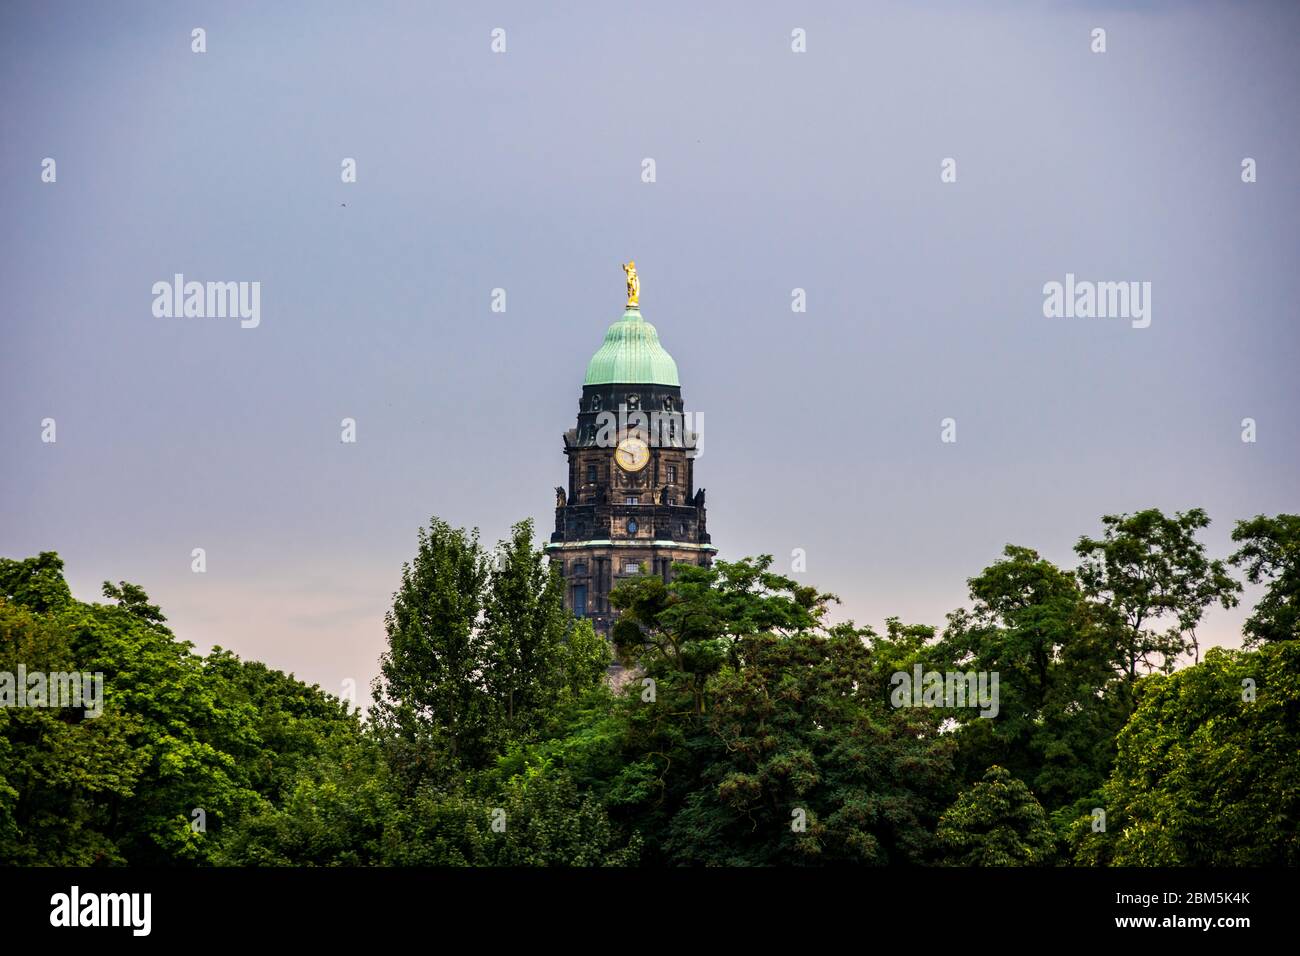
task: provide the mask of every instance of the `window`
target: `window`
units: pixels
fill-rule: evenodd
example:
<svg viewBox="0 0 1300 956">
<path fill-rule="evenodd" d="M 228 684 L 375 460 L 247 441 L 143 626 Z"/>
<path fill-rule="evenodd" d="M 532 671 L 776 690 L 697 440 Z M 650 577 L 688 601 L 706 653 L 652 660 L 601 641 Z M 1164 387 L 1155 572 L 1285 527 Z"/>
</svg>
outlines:
<svg viewBox="0 0 1300 956">
<path fill-rule="evenodd" d="M 676 482 L 676 465 L 667 465 L 667 481 L 671 484 Z"/>
<path fill-rule="evenodd" d="M 593 464 L 589 464 L 587 467 L 587 481 L 592 484 L 598 480 L 597 473 L 597 465 Z"/>
<path fill-rule="evenodd" d="M 625 496 L 625 504 L 632 505 L 640 504 L 639 497 L 635 496 Z"/>
<path fill-rule="evenodd" d="M 572 567 L 572 576 L 581 577 L 587 575 L 587 566 L 585 562 L 575 562 Z"/>
<path fill-rule="evenodd" d="M 629 561 L 624 563 L 624 574 L 638 574 L 640 571 L 640 566 L 637 562 Z"/>
<path fill-rule="evenodd" d="M 628 535 L 635 535 L 638 529 L 638 525 L 636 519 L 629 519 L 626 526 Z"/>
<path fill-rule="evenodd" d="M 587 599 L 587 590 L 585 585 L 576 585 L 573 589 L 573 611 L 576 617 L 585 617 L 587 609 L 586 605 Z"/>
</svg>

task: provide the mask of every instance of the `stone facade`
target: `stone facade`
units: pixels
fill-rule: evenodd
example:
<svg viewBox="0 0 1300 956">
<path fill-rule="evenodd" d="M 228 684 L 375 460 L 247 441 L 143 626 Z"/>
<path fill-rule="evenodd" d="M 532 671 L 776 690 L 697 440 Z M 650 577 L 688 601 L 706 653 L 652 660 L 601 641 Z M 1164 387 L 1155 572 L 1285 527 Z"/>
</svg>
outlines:
<svg viewBox="0 0 1300 956">
<path fill-rule="evenodd" d="M 621 580 L 648 573 L 670 581 L 672 564 L 679 562 L 708 566 L 715 551 L 707 531 L 703 489 L 696 489 L 694 472 L 696 435 L 688 429 L 679 385 L 617 384 L 584 385 L 576 425 L 564 434 L 564 448 L 568 461 L 568 483 L 556 488 L 555 528 L 547 549 L 565 577 L 566 606 L 580 616 L 590 618 L 598 632 L 608 635 L 615 616 L 607 601 L 610 590 Z M 643 439 L 649 449 L 647 464 L 635 472 L 620 465 L 615 455 L 618 443 L 629 436 Z"/>
</svg>

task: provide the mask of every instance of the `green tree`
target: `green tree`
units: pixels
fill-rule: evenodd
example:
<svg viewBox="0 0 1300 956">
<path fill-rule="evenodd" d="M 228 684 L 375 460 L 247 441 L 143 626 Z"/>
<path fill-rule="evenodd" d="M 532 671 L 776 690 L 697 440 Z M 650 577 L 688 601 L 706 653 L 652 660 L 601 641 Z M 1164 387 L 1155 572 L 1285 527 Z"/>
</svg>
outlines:
<svg viewBox="0 0 1300 956">
<path fill-rule="evenodd" d="M 81 864 L 123 862 L 147 865 L 208 862 L 221 827 L 259 804 L 243 757 L 258 746 L 252 709 L 205 669 L 189 644 L 175 639 L 141 587 L 126 583 L 105 590 L 118 604 L 88 604 L 71 599 L 57 555 L 47 553 L 36 559 L 4 562 L 5 593 L 18 599 L 4 653 L 12 664 L 49 672 L 74 671 L 103 676 L 103 713 L 94 718 L 72 712 L 25 708 L 5 714 L 6 749 L 13 759 L 0 773 L 18 796 L 11 809 L 17 840 L 9 855 L 43 861 Z M 208 830 L 194 827 L 195 811 L 202 811 Z"/>
<path fill-rule="evenodd" d="M 929 712 L 889 707 L 886 678 L 874 664 L 862 633 L 851 624 L 823 627 L 826 606 L 834 597 L 770 572 L 770 556 L 707 567 L 678 566 L 672 583 L 646 577 L 620 585 L 611 601 L 624 612 L 617 629 L 621 654 L 644 672 L 649 685 L 633 682 L 607 714 L 596 715 L 581 733 L 582 749 L 561 751 L 577 778 L 587 780 L 603 772 L 614 776 L 591 786 L 604 795 L 614 821 L 639 831 L 645 839 L 644 861 L 671 864 L 754 865 L 848 861 L 877 863 L 924 860 L 939 809 L 952 798 L 951 740 L 937 733 L 937 721 Z M 606 741 L 619 738 L 622 758 L 608 768 Z"/>
<path fill-rule="evenodd" d="M 924 670 L 946 670 L 953 665 L 949 647 L 936 641 L 936 630 L 933 626 L 920 624 L 906 624 L 896 617 L 886 619 L 886 631 L 883 636 L 867 630 L 870 642 L 872 666 L 881 680 L 888 682 L 896 672 L 912 673 L 915 665 L 921 664 Z"/>
<path fill-rule="evenodd" d="M 1068 804 L 1101 786 L 1107 777 L 1113 757 L 1113 739 L 1129 713 L 1112 689 L 1115 679 L 1107 637 L 1070 571 L 1062 570 L 1029 548 L 1007 545 L 1004 556 L 968 582 L 973 606 L 951 614 L 937 657 L 954 668 L 999 674 L 999 711 L 992 719 L 961 709 L 953 714 L 960 723 L 958 763 L 966 780 L 975 781 L 989 765 L 998 764 L 1029 785 L 1046 805 L 1053 808 Z"/>
<path fill-rule="evenodd" d="M 295 784 L 298 774 L 320 763 L 334 760 L 357 746 L 365 730 L 359 712 L 340 699 L 257 661 L 243 661 L 236 655 L 217 646 L 203 662 L 204 671 L 230 701 L 246 706 L 252 716 L 253 732 L 240 746 L 230 745 L 248 775 L 250 787 L 268 801 L 280 804 Z"/>
<path fill-rule="evenodd" d="M 1180 656 L 1193 652 L 1200 654 L 1194 631 L 1209 604 L 1217 602 L 1226 609 L 1236 605 L 1241 586 L 1229 575 L 1222 560 L 1209 560 L 1195 533 L 1209 525 L 1209 518 L 1201 508 L 1168 517 L 1155 508 L 1128 515 L 1106 515 L 1102 520 L 1105 527 L 1102 539 L 1082 537 L 1074 548 L 1082 561 L 1076 573 L 1085 593 L 1103 609 L 1115 636 L 1115 663 L 1131 688 L 1138 678 L 1138 666 L 1171 672 Z"/>
<path fill-rule="evenodd" d="M 160 632 L 171 633 L 165 626 L 166 619 L 159 606 L 149 603 L 148 596 L 140 586 L 122 580 L 116 586 L 106 580 L 101 587 L 103 596 L 117 602 L 117 605 Z"/>
<path fill-rule="evenodd" d="M 738 640 L 739 667 L 726 666 L 710 683 L 711 708 L 696 731 L 686 736 L 684 751 L 697 754 L 700 770 L 686 786 L 666 830 L 663 846 L 669 862 L 716 865 L 768 865 L 849 862 L 876 865 L 923 862 L 930 850 L 935 819 L 950 795 L 952 739 L 935 733 L 932 715 L 909 708 L 893 709 L 887 704 L 888 690 L 872 667 L 862 634 L 845 625 L 827 634 L 753 635 Z"/>
<path fill-rule="evenodd" d="M 625 866 L 637 863 L 641 841 L 637 835 L 625 840 L 611 823 L 603 806 L 592 796 L 581 794 L 566 773 L 536 774 L 512 778 L 505 790 L 499 807 L 492 806 L 484 818 L 492 838 L 486 841 L 486 854 L 492 866 Z"/>
<path fill-rule="evenodd" d="M 454 765 L 479 766 L 491 758 L 491 708 L 483 677 L 488 655 L 479 623 L 488 568 L 476 531 L 468 533 L 434 517 L 428 529 L 419 529 L 416 558 L 403 566 L 401 583 L 386 618 L 388 648 L 380 658 L 380 677 L 373 683 L 375 719 L 385 726 L 394 749 L 417 779 L 434 771 L 443 750 Z"/>
<path fill-rule="evenodd" d="M 83 670 L 104 673 L 105 710 L 129 715 L 139 729 L 131 737 L 135 757 L 145 760 L 129 799 L 109 796 L 107 830 L 125 859 L 136 865 L 208 862 L 214 849 L 213 839 L 224 825 L 257 806 L 260 798 L 253 788 L 245 756 L 258 746 L 253 709 L 207 672 L 189 642 L 177 641 L 166 627 L 142 617 L 135 606 L 74 603 L 58 619 L 71 629 L 75 657 Z M 202 811 L 207 830 L 194 828 L 195 810 Z"/>
<path fill-rule="evenodd" d="M 1094 834 L 1083 819 L 1076 827 L 1078 862 L 1139 866 L 1243 866 L 1300 864 L 1300 685 L 1300 642 L 1271 643 L 1254 652 L 1210 648 L 1202 662 L 1168 676 L 1154 675 L 1138 682 L 1136 710 L 1119 736 L 1116 764 L 1103 793 L 1107 831 Z"/>
<path fill-rule="evenodd" d="M 639 837 L 624 837 L 612 823 L 598 798 L 582 792 L 562 770 L 528 771 L 479 789 L 477 774 L 466 775 L 452 791 L 422 785 L 407 797 L 399 794 L 375 748 L 363 746 L 338 759 L 303 772 L 281 806 L 269 805 L 242 821 L 222 846 L 218 860 L 221 864 L 244 866 L 614 866 L 635 864 L 639 853 Z"/>
<path fill-rule="evenodd" d="M 1232 535 L 1234 541 L 1241 543 L 1240 549 L 1230 557 L 1230 562 L 1244 569 L 1251 585 L 1267 581 L 1266 592 L 1244 625 L 1245 643 L 1247 648 L 1274 641 L 1300 639 L 1300 515 L 1280 514 L 1271 518 L 1260 515 L 1252 519 L 1239 521 Z"/>
<path fill-rule="evenodd" d="M 563 687 L 571 699 L 581 698 L 592 690 L 603 686 L 612 658 L 609 642 L 595 631 L 590 620 L 582 619 L 573 622 L 562 650 L 561 661 Z"/>
<path fill-rule="evenodd" d="M 612 634 L 620 658 L 656 678 L 671 674 L 680 675 L 698 713 L 705 710 L 705 684 L 709 675 L 716 672 L 726 661 L 736 662 L 736 645 L 741 638 L 759 633 L 793 634 L 818 626 L 829 604 L 839 599 L 771 572 L 771 555 L 734 562 L 719 561 L 708 567 L 679 564 L 674 567 L 674 578 L 667 585 L 658 577 L 644 576 L 620 583 L 610 594 L 610 605 L 621 612 Z"/>
<path fill-rule="evenodd" d="M 113 804 L 130 799 L 148 758 L 133 745 L 140 724 L 113 706 L 98 717 L 88 717 L 83 710 L 4 706 L 0 708 L 0 864 L 81 866 L 127 861 L 111 835 Z M 0 597 L 0 672 L 16 675 L 20 664 L 32 672 L 58 673 L 78 670 L 69 629 L 48 614 L 35 614 L 29 609 Z"/>
<path fill-rule="evenodd" d="M 1054 851 L 1054 837 L 1045 812 L 1028 787 L 1004 768 L 994 765 L 988 769 L 982 780 L 960 795 L 955 803 L 942 816 L 936 833 L 947 865 L 957 866 L 1038 866 L 1051 862 Z"/>
<path fill-rule="evenodd" d="M 389 774 L 381 748 L 363 740 L 330 752 L 313 763 L 296 765 L 275 802 L 265 802 L 227 829 L 218 847 L 215 861 L 222 866 L 362 866 L 384 864 L 391 843 L 401 845 L 403 807 L 410 803 Z"/>
<path fill-rule="evenodd" d="M 72 603 L 72 596 L 63 575 L 64 561 L 54 552 L 42 552 L 37 557 L 18 560 L 0 558 L 0 596 L 26 607 L 38 614 L 60 609 Z"/>
<path fill-rule="evenodd" d="M 563 582 L 557 567 L 553 566 L 542 551 L 533 547 L 533 526 L 529 519 L 513 526 L 511 540 L 499 547 L 485 586 L 483 634 L 485 688 L 491 699 L 493 721 L 506 736 L 515 737 L 532 733 L 553 707 L 565 679 L 563 646 L 570 617 L 563 604 Z"/>
</svg>

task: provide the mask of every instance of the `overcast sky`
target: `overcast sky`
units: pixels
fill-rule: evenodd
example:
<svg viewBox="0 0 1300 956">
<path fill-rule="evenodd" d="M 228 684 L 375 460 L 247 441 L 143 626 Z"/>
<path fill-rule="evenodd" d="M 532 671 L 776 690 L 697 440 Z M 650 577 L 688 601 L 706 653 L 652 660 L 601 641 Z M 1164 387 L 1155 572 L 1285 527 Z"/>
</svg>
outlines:
<svg viewBox="0 0 1300 956">
<path fill-rule="evenodd" d="M 849 3 L 565 4 L 559 14 L 528 4 L 5 4 L 0 10 L 0 289 L 0 556 L 59 551 L 76 595 L 94 600 L 104 579 L 139 582 L 200 651 L 216 643 L 337 691 L 347 677 L 366 689 L 385 643 L 382 618 L 421 524 L 435 514 L 495 541 L 524 516 L 550 534 L 554 488 L 567 474 L 560 433 L 573 424 L 586 363 L 623 307 L 623 260 L 637 260 L 644 313 L 678 363 L 687 408 L 705 415 L 697 484 L 708 488 L 709 527 L 722 558 L 807 551 L 807 580 L 844 597 L 839 614 L 879 628 L 888 615 L 934 624 L 966 600 L 965 582 L 1014 541 L 1072 567 L 1072 545 L 1108 512 L 1206 507 L 1210 551 L 1226 557 L 1235 519 L 1299 509 L 1300 227 L 1300 9 L 1292 4 Z M 151 287 L 178 272 L 189 280 L 261 282 L 260 326 L 242 329 L 237 318 L 155 318 Z M 1150 327 L 1123 319 L 1043 317 L 1043 286 L 1073 273 L 1081 280 L 1151 282 Z M 1209 615 L 1201 639 L 1235 646 L 1246 607 Z M 342 418 L 357 420 L 357 443 L 340 442 Z M 207 573 L 190 572 L 195 547 L 206 549 Z M 492 289 L 506 289 L 507 312 L 491 312 Z M 341 182 L 343 159 L 356 159 L 357 183 Z M 1242 183 L 1243 158 L 1256 160 L 1258 182 Z M 807 313 L 792 312 L 792 289 L 806 289 Z M 205 29 L 207 53 L 191 52 L 193 28 Z M 942 419 L 955 419 L 957 442 L 941 442 Z M 946 157 L 956 159 L 957 182 L 940 182 Z M 41 182 L 44 158 L 56 160 L 57 182 Z M 41 442 L 44 418 L 56 420 L 57 442 Z M 1095 27 L 1106 29 L 1106 53 L 1091 52 Z M 1257 442 L 1240 440 L 1246 417 L 1257 421 Z M 806 30 L 806 53 L 791 51 L 794 29 Z"/>
</svg>

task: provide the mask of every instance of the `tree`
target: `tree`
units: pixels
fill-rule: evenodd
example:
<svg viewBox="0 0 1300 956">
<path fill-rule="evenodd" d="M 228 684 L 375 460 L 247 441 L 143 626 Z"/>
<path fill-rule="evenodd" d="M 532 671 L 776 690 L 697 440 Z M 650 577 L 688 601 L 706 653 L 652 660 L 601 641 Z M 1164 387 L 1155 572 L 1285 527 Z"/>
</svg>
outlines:
<svg viewBox="0 0 1300 956">
<path fill-rule="evenodd" d="M 692 711 L 702 713 L 705 708 L 705 683 L 709 675 L 717 671 L 726 659 L 727 651 L 725 640 L 703 613 L 695 613 L 695 604 L 681 598 L 681 588 L 695 583 L 680 580 L 683 574 L 715 580 L 713 569 L 692 569 L 688 571 L 679 568 L 677 577 L 670 586 L 658 577 L 644 576 L 619 583 L 609 594 L 610 605 L 621 612 L 610 633 L 619 658 L 653 680 L 672 685 L 688 694 Z"/>
<path fill-rule="evenodd" d="M 96 719 L 68 709 L 4 706 L 0 708 L 0 864 L 73 866 L 128 862 L 111 835 L 111 808 L 115 802 L 129 799 L 145 768 L 146 754 L 135 749 L 133 738 L 140 726 L 112 706 Z M 20 664 L 34 672 L 56 673 L 77 670 L 69 629 L 52 618 L 0 597 L 0 672 L 15 674 Z"/>
<path fill-rule="evenodd" d="M 1093 834 L 1084 819 L 1077 827 L 1078 860 L 1082 863 L 1110 862 L 1127 866 L 1243 866 L 1300 864 L 1300 667 L 1300 642 L 1285 641 L 1266 645 L 1254 652 L 1210 648 L 1204 661 L 1168 676 L 1154 675 L 1138 682 L 1136 710 L 1120 734 L 1114 771 L 1104 790 L 1107 831 Z"/>
<path fill-rule="evenodd" d="M 1226 609 L 1236 605 L 1241 585 L 1229 576 L 1222 560 L 1207 560 L 1204 547 L 1195 534 L 1210 522 L 1204 510 L 1194 509 L 1168 517 L 1155 508 L 1128 515 L 1107 515 L 1102 518 L 1105 529 L 1101 540 L 1082 536 L 1074 549 L 1082 560 L 1076 573 L 1085 593 L 1103 609 L 1114 632 L 1116 664 L 1130 687 L 1137 681 L 1139 665 L 1171 672 L 1178 658 L 1190 652 L 1200 653 L 1194 631 L 1208 605 L 1217 602 Z"/>
<path fill-rule="evenodd" d="M 228 828 L 219 845 L 215 862 L 224 866 L 362 866 L 384 864 L 389 841 L 399 843 L 402 808 L 410 801 L 401 794 L 386 765 L 382 749 L 364 739 L 325 754 L 315 762 L 296 765 L 274 801 L 267 801 Z"/>
<path fill-rule="evenodd" d="M 596 633 L 590 620 L 581 619 L 573 622 L 562 650 L 561 660 L 563 688 L 571 699 L 580 698 L 592 690 L 603 686 L 612 658 L 611 649 L 604 637 Z"/>
<path fill-rule="evenodd" d="M 823 627 L 826 605 L 835 598 L 770 572 L 770 556 L 707 567 L 678 566 L 672 583 L 645 577 L 620 585 L 611 601 L 624 612 L 616 629 L 621 653 L 642 669 L 649 686 L 630 685 L 608 714 L 598 715 L 579 733 L 586 746 L 561 752 L 577 777 L 586 780 L 603 771 L 614 776 L 592 786 L 605 793 L 612 819 L 643 834 L 647 863 L 745 865 L 922 861 L 929 851 L 939 810 L 952 799 L 951 740 L 937 733 L 937 723 L 929 712 L 889 707 L 887 679 L 874 664 L 863 633 L 850 624 Z M 608 768 L 603 741 L 621 740 L 622 758 Z"/>
<path fill-rule="evenodd" d="M 491 758 L 489 735 L 491 712 L 483 678 L 487 655 L 479 621 L 488 569 L 476 530 L 469 534 L 433 517 L 428 529 L 420 529 L 415 559 L 403 566 L 401 583 L 385 620 L 389 646 L 380 659 L 380 677 L 374 682 L 375 718 L 391 731 L 394 744 L 406 751 L 417 775 L 429 772 L 443 748 L 454 765 L 478 766 Z"/>
<path fill-rule="evenodd" d="M 118 606 L 129 612 L 157 630 L 172 633 L 165 626 L 166 618 L 159 606 L 149 603 L 148 596 L 140 586 L 124 581 L 119 582 L 116 586 L 106 581 L 101 588 L 104 597 L 117 601 Z"/>
<path fill-rule="evenodd" d="M 1044 810 L 1027 787 L 1001 766 L 991 766 L 980 782 L 961 794 L 955 803 L 942 816 L 937 831 L 946 864 L 956 866 L 1035 866 L 1050 863 L 1054 850 L 1054 838 Z"/>
<path fill-rule="evenodd" d="M 528 770 L 480 789 L 478 774 L 470 773 L 451 791 L 422 785 L 408 796 L 400 795 L 378 750 L 363 744 L 339 758 L 302 771 L 281 805 L 270 805 L 244 819 L 223 843 L 217 862 L 227 866 L 615 866 L 636 864 L 640 838 L 625 836 L 613 825 L 598 798 L 580 791 L 563 770 Z"/>
<path fill-rule="evenodd" d="M 42 552 L 37 557 L 18 560 L 0 558 L 0 596 L 40 614 L 65 607 L 72 602 L 72 595 L 63 576 L 64 561 L 54 552 Z"/>
<path fill-rule="evenodd" d="M 757 865 L 856 863 L 875 865 L 923 862 L 932 847 L 931 833 L 940 808 L 951 798 L 951 738 L 935 734 L 930 714 L 889 707 L 887 686 L 875 673 L 862 634 L 845 625 L 827 634 L 753 635 L 739 639 L 737 667 L 727 666 L 710 682 L 712 706 L 696 737 L 687 736 L 684 750 L 698 761 L 699 771 L 683 788 L 680 806 L 667 825 L 663 846 L 672 864 Z"/>
<path fill-rule="evenodd" d="M 771 555 L 734 562 L 719 561 L 709 567 L 677 564 L 670 584 L 650 575 L 625 581 L 611 591 L 609 603 L 621 613 L 612 633 L 620 658 L 632 662 L 652 677 L 670 674 L 682 674 L 697 713 L 704 713 L 706 679 L 728 660 L 735 664 L 739 639 L 758 633 L 793 634 L 818 626 L 835 597 L 771 572 Z"/>
<path fill-rule="evenodd" d="M 189 642 L 179 641 L 163 626 L 140 615 L 134 606 L 73 603 L 57 618 L 71 629 L 73 646 L 80 669 L 104 674 L 105 713 L 121 711 L 138 727 L 131 737 L 133 755 L 144 763 L 129 798 L 109 797 L 106 830 L 125 860 L 139 866 L 210 862 L 216 837 L 224 826 L 256 807 L 262 800 L 252 785 L 248 761 L 259 745 L 252 707 L 207 670 Z M 205 829 L 195 829 L 195 811 L 202 811 Z M 148 604 L 147 596 L 140 590 L 140 603 Z"/>
<path fill-rule="evenodd" d="M 973 607 L 951 613 L 937 656 L 958 669 L 999 674 L 999 706 L 998 714 L 990 719 L 964 709 L 953 714 L 960 723 L 958 762 L 967 780 L 975 780 L 993 763 L 1005 768 L 1032 788 L 1045 805 L 1056 809 L 1094 790 L 1105 781 L 1113 755 L 1113 739 L 1128 712 L 1107 690 L 1114 678 L 1106 636 L 1071 572 L 1062 570 L 1031 549 L 1008 544 L 1002 558 L 968 581 Z"/>
<path fill-rule="evenodd" d="M 102 712 L 97 717 L 66 709 L 4 708 L 0 715 L 8 755 L 0 792 L 16 792 L 10 811 L 15 843 L 6 850 L 7 858 L 80 865 L 109 862 L 149 865 L 208 862 L 212 856 L 215 836 L 225 824 L 256 807 L 262 799 L 249 783 L 248 758 L 259 747 L 251 707 L 206 668 L 189 643 L 176 641 L 142 588 L 125 582 L 107 590 L 120 604 L 88 604 L 74 600 L 61 576 L 62 561 L 48 552 L 35 559 L 6 562 L 2 570 L 5 592 L 26 604 L 0 600 L 11 613 L 0 633 L 0 654 L 12 672 L 20 662 L 32 671 L 88 673 L 103 683 Z M 202 811 L 206 829 L 194 827 L 195 811 Z"/>
<path fill-rule="evenodd" d="M 270 803 L 281 804 L 302 771 L 335 759 L 355 748 L 365 732 L 359 711 L 338 698 L 257 661 L 243 661 L 234 654 L 217 646 L 202 662 L 205 673 L 231 701 L 245 705 L 251 714 L 255 739 L 229 744 L 248 773 L 250 787 Z"/>
<path fill-rule="evenodd" d="M 860 864 L 1041 865 L 1052 860 L 1054 826 L 1076 862 L 1210 866 L 1300 863 L 1300 641 L 1285 638 L 1295 614 L 1295 515 L 1239 523 L 1237 563 L 1269 589 L 1252 619 L 1258 651 L 1209 650 L 1204 661 L 1166 675 L 1139 676 L 1139 663 L 1172 668 L 1208 603 L 1235 601 L 1236 585 L 1195 539 L 1203 513 L 1166 517 L 1155 511 L 1109 518 L 1101 540 L 1081 539 L 1079 572 L 1060 569 L 1030 549 L 1014 546 L 969 582 L 971 605 L 950 615 L 945 632 L 889 618 L 885 635 L 825 619 L 832 596 L 770 572 L 771 557 L 678 568 L 673 582 L 643 575 L 615 589 L 620 650 L 643 678 L 616 692 L 604 680 L 611 649 L 589 623 L 564 614 L 560 580 L 522 521 L 491 563 L 473 534 L 433 519 L 394 597 L 372 719 L 316 687 L 218 648 L 204 658 L 173 634 L 141 586 L 105 582 L 105 605 L 72 598 L 57 553 L 0 562 L 0 670 L 103 673 L 103 714 L 93 718 L 70 708 L 0 706 L 0 864 L 282 865 L 745 865 Z M 914 669 L 998 671 L 998 716 L 978 718 L 976 709 L 905 707 L 890 694 L 894 672 Z M 1093 825 L 1095 807 L 1106 810 L 1106 829 Z"/>
<path fill-rule="evenodd" d="M 521 766 L 513 774 L 497 771 L 499 748 L 550 731 L 611 703 L 602 685 L 610 651 L 586 621 L 567 633 L 556 576 L 532 548 L 527 524 L 518 527 L 494 582 L 475 540 L 435 522 L 405 577 L 389 621 L 393 639 L 385 688 L 406 694 L 387 698 L 389 721 L 366 725 L 348 704 L 281 673 L 218 648 L 203 658 L 166 628 L 164 615 L 138 584 L 104 584 L 108 605 L 73 600 L 55 554 L 0 565 L 0 671 L 95 672 L 105 677 L 102 715 L 48 707 L 0 707 L 0 864 L 116 864 L 361 865 L 366 864 L 587 865 L 635 862 L 638 842 L 611 823 L 598 797 L 580 789 L 561 767 Z M 494 709 L 495 689 L 514 689 L 514 732 L 506 733 L 510 712 Z M 456 763 L 446 761 L 451 738 L 462 744 Z M 498 809 L 508 824 L 503 832 L 494 827 Z"/>
<path fill-rule="evenodd" d="M 529 519 L 513 526 L 511 541 L 498 547 L 497 559 L 488 575 L 484 606 L 483 640 L 485 657 L 484 681 L 493 711 L 493 721 L 506 736 L 515 737 L 530 734 L 553 706 L 566 677 L 562 661 L 569 615 L 563 606 L 563 582 L 557 567 L 553 566 L 542 551 L 533 548 L 533 525 Z"/>
<path fill-rule="evenodd" d="M 381 677 L 375 681 L 375 724 L 409 789 L 424 781 L 450 782 L 459 772 L 487 767 L 512 743 L 530 738 L 549 720 L 567 688 L 591 688 L 598 660 L 607 660 L 594 645 L 595 633 L 575 632 L 572 618 L 563 607 L 563 581 L 542 550 L 533 548 L 531 521 L 517 523 L 491 559 L 479 545 L 477 531 L 468 534 L 436 518 L 419 532 L 416 558 L 403 568 L 402 583 L 386 620 L 390 646 L 381 658 Z"/>
<path fill-rule="evenodd" d="M 1239 521 L 1232 535 L 1234 541 L 1242 543 L 1241 548 L 1229 558 L 1231 563 L 1245 569 L 1247 578 L 1252 585 L 1267 581 L 1267 589 L 1243 628 L 1247 648 L 1274 641 L 1300 639 L 1300 515 L 1280 514 L 1271 518 L 1260 515 L 1252 519 Z"/>
<path fill-rule="evenodd" d="M 511 778 L 502 791 L 479 803 L 477 813 L 471 822 L 482 836 L 478 843 L 482 857 L 474 862 L 480 865 L 505 866 L 623 866 L 636 864 L 642 842 L 636 834 L 626 839 L 611 823 L 603 806 L 590 795 L 581 793 L 570 778 L 561 771 L 548 774 L 531 773 Z"/>
</svg>

